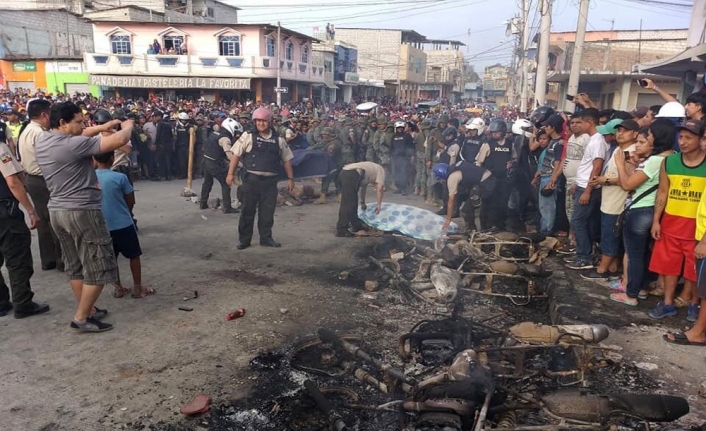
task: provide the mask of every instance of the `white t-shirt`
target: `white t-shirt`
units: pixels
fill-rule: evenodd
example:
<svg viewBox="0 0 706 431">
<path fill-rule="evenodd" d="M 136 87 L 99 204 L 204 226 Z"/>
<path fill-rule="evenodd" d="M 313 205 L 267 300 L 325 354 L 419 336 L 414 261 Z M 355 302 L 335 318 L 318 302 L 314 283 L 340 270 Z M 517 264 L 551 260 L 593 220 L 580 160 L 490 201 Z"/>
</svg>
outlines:
<svg viewBox="0 0 706 431">
<path fill-rule="evenodd" d="M 598 159 L 605 160 L 608 149 L 608 145 L 603 136 L 599 132 L 590 137 L 589 142 L 584 151 L 584 153 L 578 168 L 575 183 L 578 187 L 585 188 L 588 186 L 588 182 L 590 181 L 593 169 L 593 160 Z"/>
<path fill-rule="evenodd" d="M 573 135 L 568 139 L 567 145 L 566 156 L 564 160 L 563 173 L 566 178 L 568 184 L 573 184 L 586 147 L 589 141 L 589 135 L 585 133 L 579 136 Z"/>
</svg>

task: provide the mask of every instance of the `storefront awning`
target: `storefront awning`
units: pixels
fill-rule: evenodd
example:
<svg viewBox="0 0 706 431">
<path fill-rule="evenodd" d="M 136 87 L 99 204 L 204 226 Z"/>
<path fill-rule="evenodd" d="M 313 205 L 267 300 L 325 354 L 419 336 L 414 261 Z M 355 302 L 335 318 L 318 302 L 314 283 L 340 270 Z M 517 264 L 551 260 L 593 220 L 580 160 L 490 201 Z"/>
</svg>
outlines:
<svg viewBox="0 0 706 431">
<path fill-rule="evenodd" d="M 692 72 L 701 73 L 706 65 L 706 43 L 689 48 L 678 54 L 669 58 L 653 62 L 638 65 L 639 71 L 660 75 L 682 77 L 687 72 Z"/>
<path fill-rule="evenodd" d="M 325 82 L 326 87 L 330 89 L 339 89 L 339 87 L 334 84 L 330 85 L 326 83 Z"/>
<path fill-rule="evenodd" d="M 369 86 L 381 88 L 385 88 L 385 82 L 381 80 L 369 79 L 364 78 L 360 78 L 359 82 L 358 83 L 359 86 Z"/>
</svg>

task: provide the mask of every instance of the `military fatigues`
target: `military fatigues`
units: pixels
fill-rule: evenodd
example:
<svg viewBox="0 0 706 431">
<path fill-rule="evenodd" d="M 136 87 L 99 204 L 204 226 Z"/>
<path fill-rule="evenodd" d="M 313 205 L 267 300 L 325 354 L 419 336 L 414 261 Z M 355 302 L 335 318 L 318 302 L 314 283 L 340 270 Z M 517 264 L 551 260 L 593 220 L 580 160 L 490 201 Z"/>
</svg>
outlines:
<svg viewBox="0 0 706 431">
<path fill-rule="evenodd" d="M 24 214 L 19 207 L 19 203 L 10 190 L 6 178 L 20 174 L 24 171 L 19 163 L 15 159 L 9 147 L 5 143 L 0 142 L 0 205 L 0 267 L 4 262 L 9 275 L 12 294 L 11 299 L 8 287 L 0 272 L 0 311 L 5 312 L 10 309 L 10 299 L 14 305 L 15 312 L 20 312 L 24 309 L 32 308 L 33 293 L 30 286 L 30 279 L 33 274 L 33 261 L 31 251 L 31 233 L 24 221 Z"/>
<path fill-rule="evenodd" d="M 244 133 L 232 149 L 234 156 L 239 157 L 243 164 L 244 171 L 243 183 L 240 187 L 242 194 L 242 204 L 238 230 L 241 248 L 250 244 L 253 233 L 256 213 L 258 217 L 258 228 L 261 245 L 277 246 L 272 237 L 272 227 L 274 223 L 274 216 L 277 200 L 277 178 L 282 164 L 290 161 L 293 157 L 292 152 L 283 138 L 276 133 L 272 132 L 267 136 L 263 136 L 259 133 Z"/>
<path fill-rule="evenodd" d="M 226 182 L 226 177 L 228 169 L 228 162 L 232 155 L 231 149 L 232 141 L 232 137 L 227 129 L 222 129 L 218 132 L 212 133 L 204 146 L 203 163 L 204 180 L 202 186 L 200 202 L 200 207 L 204 209 L 208 208 L 208 198 L 213 186 L 214 178 L 221 184 L 223 204 L 223 211 L 227 213 L 234 212 L 231 202 L 231 188 Z"/>
<path fill-rule="evenodd" d="M 366 125 L 362 133 L 362 143 L 365 149 L 365 161 L 376 162 L 375 152 L 374 145 L 374 137 L 377 130 L 377 122 L 373 122 L 374 126 L 370 124 Z"/>
<path fill-rule="evenodd" d="M 326 143 L 325 141 L 326 150 L 332 157 L 338 169 L 333 173 L 325 177 L 322 181 L 322 187 L 321 191 L 323 198 L 327 194 L 331 183 L 333 182 L 335 186 L 335 193 L 338 194 L 340 190 L 339 187 L 338 177 L 340 170 L 347 164 L 345 160 L 351 160 L 352 151 L 350 146 L 346 148 L 339 138 L 332 135 Z"/>
<path fill-rule="evenodd" d="M 415 136 L 415 148 L 416 152 L 415 165 L 416 173 L 414 185 L 416 193 L 422 196 L 426 196 L 427 192 L 427 186 L 429 169 L 426 167 L 428 161 L 431 160 L 428 149 L 429 145 L 427 139 L 430 129 L 427 124 L 423 124 L 421 131 Z"/>
</svg>

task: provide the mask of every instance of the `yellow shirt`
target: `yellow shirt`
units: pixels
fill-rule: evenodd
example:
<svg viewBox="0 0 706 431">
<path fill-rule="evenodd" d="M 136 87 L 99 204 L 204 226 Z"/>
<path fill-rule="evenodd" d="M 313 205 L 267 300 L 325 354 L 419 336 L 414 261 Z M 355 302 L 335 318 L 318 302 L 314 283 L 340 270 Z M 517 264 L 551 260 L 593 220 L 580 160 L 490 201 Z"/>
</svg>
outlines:
<svg viewBox="0 0 706 431">
<path fill-rule="evenodd" d="M 696 219 L 696 227 L 695 238 L 697 241 L 701 241 L 706 233 L 706 190 L 701 193 L 701 197 L 697 208 Z"/>
</svg>

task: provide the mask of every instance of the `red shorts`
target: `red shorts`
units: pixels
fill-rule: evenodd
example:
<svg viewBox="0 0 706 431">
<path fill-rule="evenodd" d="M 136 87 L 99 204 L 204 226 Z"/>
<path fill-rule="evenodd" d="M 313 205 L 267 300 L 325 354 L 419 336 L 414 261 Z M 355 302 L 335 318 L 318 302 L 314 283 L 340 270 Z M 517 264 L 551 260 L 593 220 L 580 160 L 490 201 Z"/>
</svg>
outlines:
<svg viewBox="0 0 706 431">
<path fill-rule="evenodd" d="M 649 270 L 660 275 L 667 275 L 676 276 L 683 275 L 684 279 L 695 282 L 697 279 L 694 251 L 696 243 L 693 239 L 680 239 L 663 233 L 660 240 L 655 242 L 649 267 Z"/>
</svg>

